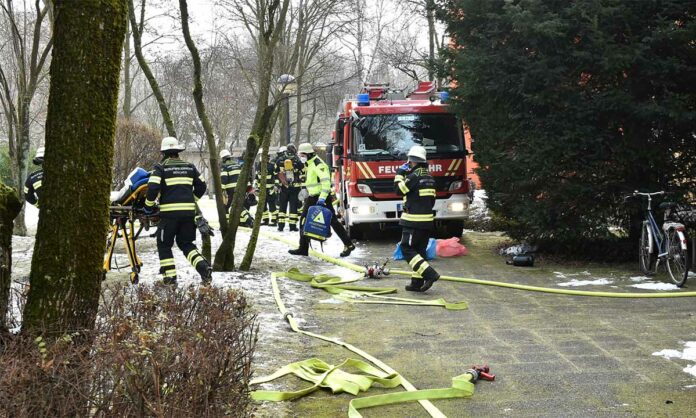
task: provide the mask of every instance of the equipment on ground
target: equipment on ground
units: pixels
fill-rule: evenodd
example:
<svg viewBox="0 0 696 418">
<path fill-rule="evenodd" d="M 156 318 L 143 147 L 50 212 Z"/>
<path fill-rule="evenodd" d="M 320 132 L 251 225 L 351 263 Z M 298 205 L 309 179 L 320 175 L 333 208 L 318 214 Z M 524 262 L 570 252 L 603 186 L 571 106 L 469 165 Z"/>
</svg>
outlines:
<svg viewBox="0 0 696 418">
<path fill-rule="evenodd" d="M 372 265 L 365 265 L 365 277 L 370 278 L 379 279 L 389 275 L 391 269 L 385 268 L 389 260 L 388 257 L 382 265 L 377 262 Z"/>
<path fill-rule="evenodd" d="M 360 239 L 365 232 L 397 225 L 403 209 L 403 201 L 396 193 L 393 180 L 398 170 L 407 159 L 409 151 L 415 149 L 412 157 L 428 162 L 430 172 L 436 183 L 435 224 L 437 236 L 442 238 L 461 237 L 469 203 L 469 183 L 466 176 L 468 151 L 465 146 L 463 122 L 446 101 L 442 101 L 434 82 L 420 82 L 417 89 L 404 98 L 399 96 L 386 84 L 366 84 L 359 94 L 344 100 L 341 104 L 329 147 L 332 157 L 327 159 L 334 173 L 333 181 L 344 223 L 352 238 Z"/>
<path fill-rule="evenodd" d="M 426 255 L 425 260 L 431 260 L 437 258 L 437 240 L 433 238 L 430 238 L 426 250 Z M 393 258 L 396 262 L 404 259 L 404 258 L 400 243 L 397 243 L 396 248 L 393 254 Z"/>
</svg>

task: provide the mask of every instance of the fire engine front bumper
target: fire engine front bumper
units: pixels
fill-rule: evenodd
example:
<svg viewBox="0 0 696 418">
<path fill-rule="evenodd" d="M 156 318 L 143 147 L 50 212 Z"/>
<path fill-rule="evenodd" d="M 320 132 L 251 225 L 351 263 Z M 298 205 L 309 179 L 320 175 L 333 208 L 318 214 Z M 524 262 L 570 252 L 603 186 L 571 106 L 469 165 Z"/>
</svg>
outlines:
<svg viewBox="0 0 696 418">
<path fill-rule="evenodd" d="M 348 212 L 348 225 L 375 223 L 388 222 L 397 222 L 402 212 L 402 201 L 391 200 L 387 201 L 373 201 L 366 197 L 355 197 L 350 199 L 350 206 Z M 437 199 L 434 206 L 435 215 L 435 219 L 439 221 L 446 220 L 459 220 L 464 219 L 468 209 L 469 201 L 467 194 L 455 194 L 446 199 Z"/>
</svg>

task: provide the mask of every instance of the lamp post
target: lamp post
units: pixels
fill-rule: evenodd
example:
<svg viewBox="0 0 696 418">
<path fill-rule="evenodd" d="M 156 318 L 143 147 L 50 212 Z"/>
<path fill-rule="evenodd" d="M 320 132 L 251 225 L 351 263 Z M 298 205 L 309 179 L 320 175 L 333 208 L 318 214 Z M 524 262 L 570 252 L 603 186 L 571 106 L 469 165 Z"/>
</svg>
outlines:
<svg viewBox="0 0 696 418">
<path fill-rule="evenodd" d="M 285 135 L 284 133 L 285 144 L 290 143 L 291 136 L 290 121 L 289 96 L 295 91 L 296 84 L 295 81 L 295 77 L 289 74 L 284 74 L 278 77 L 277 82 L 281 87 L 282 96 L 285 102 L 284 104 L 285 108 Z"/>
</svg>

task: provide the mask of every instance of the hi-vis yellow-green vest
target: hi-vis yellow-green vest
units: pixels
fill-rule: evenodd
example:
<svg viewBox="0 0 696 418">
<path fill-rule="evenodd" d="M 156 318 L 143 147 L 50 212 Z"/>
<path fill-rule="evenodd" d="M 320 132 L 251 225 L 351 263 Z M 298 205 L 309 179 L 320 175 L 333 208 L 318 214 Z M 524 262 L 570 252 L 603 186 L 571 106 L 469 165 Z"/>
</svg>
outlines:
<svg viewBox="0 0 696 418">
<path fill-rule="evenodd" d="M 307 162 L 306 177 L 306 181 L 303 186 L 306 188 L 310 196 L 319 196 L 319 199 L 327 199 L 331 191 L 330 171 L 328 165 L 321 160 L 318 156 L 315 156 Z"/>
</svg>

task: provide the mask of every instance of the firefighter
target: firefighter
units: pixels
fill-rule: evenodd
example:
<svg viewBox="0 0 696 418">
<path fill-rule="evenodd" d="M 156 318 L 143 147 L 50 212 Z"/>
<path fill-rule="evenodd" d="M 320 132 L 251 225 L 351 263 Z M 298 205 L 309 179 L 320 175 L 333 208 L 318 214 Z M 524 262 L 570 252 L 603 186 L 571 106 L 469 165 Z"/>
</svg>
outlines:
<svg viewBox="0 0 696 418">
<path fill-rule="evenodd" d="M 297 225 L 299 221 L 299 201 L 298 197 L 302 183 L 302 177 L 304 165 L 296 155 L 296 146 L 291 143 L 287 145 L 285 153 L 276 160 L 275 168 L 274 172 L 280 183 L 280 191 L 278 201 L 279 211 L 277 220 L 278 224 L 278 231 L 283 231 L 286 223 L 288 222 L 290 231 L 298 231 Z"/>
<path fill-rule="evenodd" d="M 221 181 L 224 194 L 223 199 L 225 206 L 228 219 L 234 193 L 238 183 L 239 176 L 241 172 L 242 164 L 238 158 L 234 158 L 228 150 L 224 149 L 220 152 L 221 166 Z M 253 221 L 248 210 L 247 199 L 245 198 L 244 208 L 240 214 L 240 225 L 249 226 Z"/>
<path fill-rule="evenodd" d="M 400 245 L 404 258 L 409 264 L 413 271 L 410 284 L 405 287 L 407 291 L 423 292 L 429 289 L 440 276 L 426 260 L 426 249 L 434 228 L 434 221 L 433 208 L 436 198 L 435 181 L 429 172 L 425 148 L 419 145 L 415 145 L 408 151 L 408 161 L 398 169 L 394 180 L 396 192 L 404 197 L 403 211 L 399 223 L 402 227 L 402 237 Z"/>
<path fill-rule="evenodd" d="M 44 158 L 45 148 L 40 146 L 37 150 L 33 163 L 39 167 L 39 169 L 31 173 L 27 178 L 25 182 L 24 189 L 25 198 L 27 202 L 37 207 L 39 207 L 40 190 L 42 185 L 43 174 L 43 170 L 42 166 Z"/>
<path fill-rule="evenodd" d="M 302 143 L 299 148 L 299 153 L 301 161 L 306 165 L 306 180 L 305 185 L 308 195 L 302 206 L 307 209 L 311 206 L 316 205 L 320 205 L 325 206 L 332 211 L 331 226 L 343 243 L 344 248 L 340 255 L 342 258 L 348 256 L 355 248 L 347 232 L 336 216 L 333 204 L 334 196 L 331 191 L 330 171 L 328 165 L 321 160 L 315 153 L 311 143 Z M 300 233 L 300 241 L 299 248 L 294 250 L 290 250 L 289 253 L 295 255 L 308 255 L 309 243 L 309 239 Z M 302 226 L 304 219 L 305 209 L 300 223 Z"/>
<path fill-rule="evenodd" d="M 277 178 L 274 174 L 275 168 L 275 163 L 269 158 L 267 165 L 267 172 L 265 177 L 266 191 L 266 208 L 264 208 L 262 220 L 262 225 L 277 226 L 277 221 L 278 211 L 276 208 L 276 195 L 275 191 L 277 188 L 279 183 Z M 258 157 L 259 157 L 256 168 L 256 179 L 257 189 L 261 184 L 261 171 L 262 149 L 259 149 Z M 261 208 L 257 208 L 258 211 Z"/>
<path fill-rule="evenodd" d="M 205 222 L 203 218 L 196 218 L 196 201 L 203 196 L 206 190 L 206 185 L 195 166 L 180 159 L 178 154 L 185 149 L 180 146 L 177 139 L 173 137 L 165 137 L 161 144 L 162 161 L 155 165 L 148 182 L 148 189 L 145 204 L 145 214 L 152 214 L 155 209 L 155 202 L 159 196 L 159 211 L 160 219 L 157 231 L 157 245 L 160 262 L 160 272 L 163 276 L 163 283 L 176 286 L 177 276 L 172 249 L 174 241 L 201 276 L 203 284 L 208 285 L 212 280 L 212 269 L 207 261 L 198 251 L 194 243 L 196 236 L 196 225 Z"/>
</svg>

